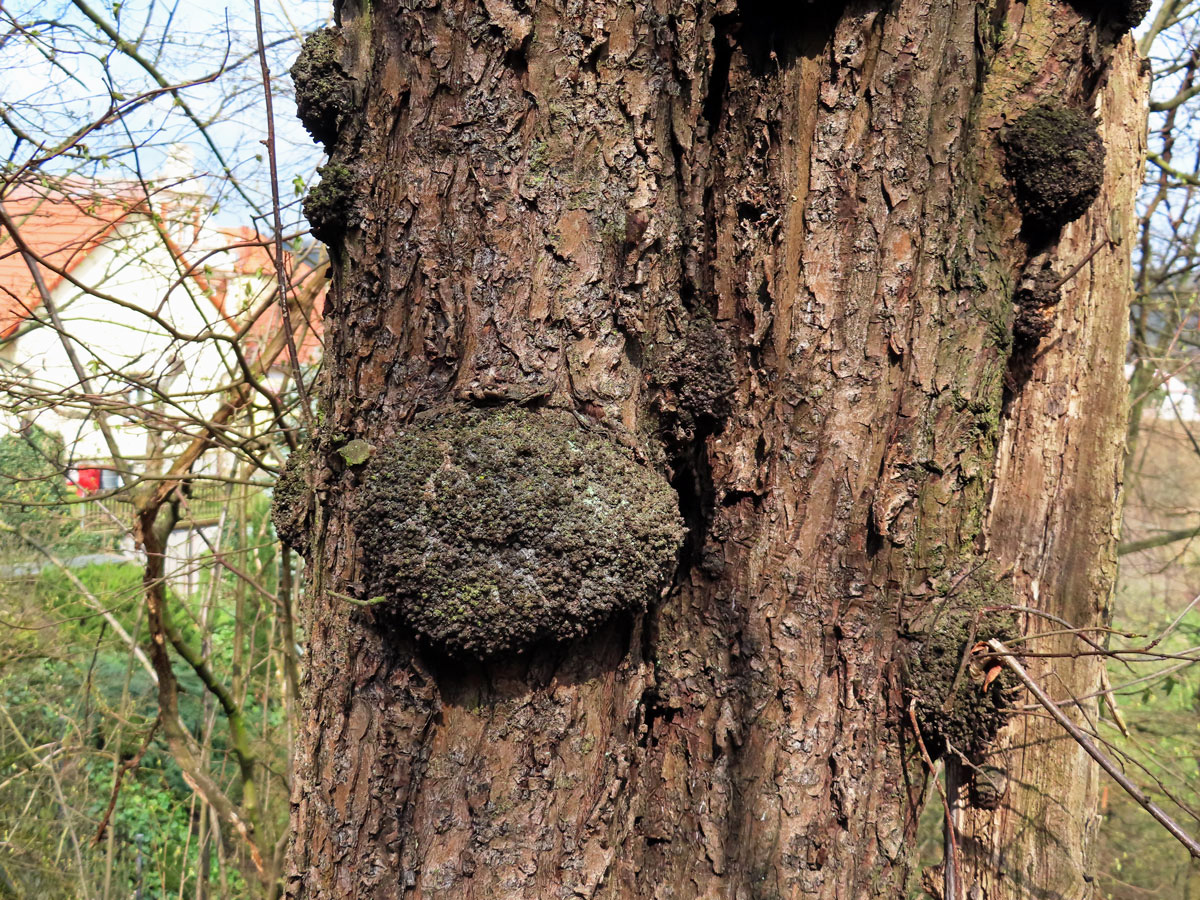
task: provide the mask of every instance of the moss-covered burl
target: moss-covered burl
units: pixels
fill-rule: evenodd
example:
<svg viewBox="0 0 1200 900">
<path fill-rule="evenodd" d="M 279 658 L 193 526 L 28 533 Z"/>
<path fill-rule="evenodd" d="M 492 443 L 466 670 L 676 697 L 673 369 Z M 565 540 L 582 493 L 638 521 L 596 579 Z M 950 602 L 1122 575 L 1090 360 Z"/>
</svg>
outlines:
<svg viewBox="0 0 1200 900">
<path fill-rule="evenodd" d="M 484 659 L 529 648 L 542 641 L 571 639 L 587 632 L 618 611 L 642 608 L 656 595 L 672 573 L 683 534 L 676 495 L 662 474 L 636 460 L 633 453 L 600 428 L 585 429 L 568 413 L 509 407 L 450 412 L 408 427 L 373 456 L 363 469 L 364 486 L 355 522 L 368 592 L 388 602 L 381 607 L 435 648 L 452 655 Z"/>
<path fill-rule="evenodd" d="M 1052 311 L 1061 301 L 1061 280 L 1051 267 L 1047 266 L 1024 274 L 1015 291 L 1013 299 L 1015 310 L 1013 333 L 1018 343 L 1035 345 L 1052 330 Z"/>
<path fill-rule="evenodd" d="M 313 139 L 328 147 L 336 138 L 339 127 L 352 110 L 352 82 L 341 66 L 342 39 L 337 28 L 323 28 L 308 36 L 290 72 L 294 83 L 298 117 Z"/>
<path fill-rule="evenodd" d="M 327 244 L 334 244 L 343 234 L 351 217 L 355 177 L 350 168 L 340 163 L 331 162 L 317 169 L 321 178 L 305 197 L 302 206 L 302 211 L 312 227 L 312 234 Z"/>
<path fill-rule="evenodd" d="M 313 492 L 311 484 L 312 466 L 312 451 L 308 445 L 303 445 L 289 455 L 273 489 L 271 518 L 280 541 L 307 558 L 309 548 L 308 537 L 309 518 L 311 513 Z"/>
<path fill-rule="evenodd" d="M 1016 628 L 1012 616 L 1005 613 L 984 611 L 977 599 L 968 597 L 959 605 L 940 611 L 906 665 L 907 693 L 914 702 L 916 715 L 927 750 L 935 759 L 949 752 L 971 761 L 980 760 L 1013 713 L 1011 693 L 1017 683 L 1007 669 L 1001 670 L 999 677 L 989 679 L 986 672 L 978 669 L 969 652 L 975 644 L 993 638 L 1010 641 Z"/>
<path fill-rule="evenodd" d="M 663 410 L 681 419 L 686 428 L 693 428 L 699 418 L 719 423 L 730 413 L 730 395 L 734 385 L 733 353 L 729 339 L 707 314 L 700 314 L 690 323 L 684 340 L 673 348 L 655 374 L 670 394 Z"/>
<path fill-rule="evenodd" d="M 1080 13 L 1093 19 L 1099 24 L 1106 26 L 1118 40 L 1141 23 L 1153 5 L 1153 0 L 1069 0 Z"/>
<path fill-rule="evenodd" d="M 1013 181 L 1017 200 L 1027 223 L 1040 230 L 1055 230 L 1083 215 L 1097 197 L 1103 180 L 1105 149 L 1093 117 L 1086 111 L 1049 102 L 1033 108 L 1022 115 L 1003 137 L 1006 172 Z"/>
<path fill-rule="evenodd" d="M 1125 30 L 1131 30 L 1141 23 L 1152 6 L 1152 0 L 1117 0 L 1113 4 L 1116 20 L 1121 28 Z"/>
</svg>

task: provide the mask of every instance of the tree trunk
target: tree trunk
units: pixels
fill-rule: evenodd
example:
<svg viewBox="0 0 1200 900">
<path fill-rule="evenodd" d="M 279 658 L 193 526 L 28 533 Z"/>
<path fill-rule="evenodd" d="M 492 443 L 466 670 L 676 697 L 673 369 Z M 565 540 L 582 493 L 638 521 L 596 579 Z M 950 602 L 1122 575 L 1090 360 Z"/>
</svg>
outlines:
<svg viewBox="0 0 1200 900">
<path fill-rule="evenodd" d="M 930 756 L 954 751 L 981 762 L 1004 715 L 1005 685 L 980 685 L 961 662 L 974 639 L 1009 633 L 997 607 L 1040 605 L 1083 625 L 1100 620 L 1110 586 L 1124 404 L 1121 374 L 1129 244 L 1104 244 L 1053 305 L 1013 307 L 1017 286 L 1046 261 L 1063 277 L 1100 237 L 1127 238 L 1143 106 L 1130 49 L 1101 7 L 942 0 L 774 5 L 748 0 L 463 0 L 345 3 L 336 30 L 310 40 L 296 70 L 301 116 L 332 154 L 305 209 L 333 255 L 321 421 L 306 479 L 317 498 L 275 518 L 309 559 L 307 660 L 287 895 L 294 898 L 902 898 L 913 873 L 911 849 L 926 776 L 912 721 Z M 1046 99 L 1100 115 L 1109 163 L 1093 209 L 1063 231 L 1009 181 L 1023 177 L 1003 150 L 1007 126 Z M 1069 829 L 1066 850 L 1018 835 L 976 819 L 959 873 L 993 900 L 1046 878 L 1060 897 L 1082 896 L 1084 835 Z M 1049 777 L 1085 807 L 1092 771 L 1058 740 L 1024 759 L 1021 786 Z M 1012 788 L 1006 802 L 1039 826 L 1056 818 Z M 1093 664 L 1074 664 L 1064 677 L 1083 693 L 1095 686 Z M 676 521 L 659 506 L 671 489 L 687 532 L 673 557 Z M 991 861 L 1020 839 L 1021 863 Z M 1023 718 L 1005 734 L 1031 733 Z"/>
<path fill-rule="evenodd" d="M 1114 580 L 1125 445 L 1115 426 L 1126 421 L 1126 393 L 1122 368 L 1128 336 L 1129 239 L 1136 221 L 1135 198 L 1146 153 L 1144 123 L 1138 112 L 1148 95 L 1148 80 L 1131 42 L 1119 46 L 1102 78 L 1096 102 L 1107 152 L 1106 189 L 1085 218 L 1067 227 L 1057 248 L 1062 260 L 1083 260 L 1094 247 L 1120 236 L 1125 244 L 1097 254 L 1062 291 L 1062 341 L 1041 359 L 1006 417 L 995 469 L 995 482 L 986 526 L 988 555 L 1014 576 L 1018 602 L 1079 625 L 1107 624 Z M 1099 770 L 1085 752 L 1045 716 L 1024 716 L 1012 721 L 988 762 L 1008 772 L 1009 800 L 996 809 L 966 815 L 963 842 L 968 880 L 986 886 L 986 898 L 1093 896 L 1092 849 L 1098 823 Z M 1099 691 L 1104 658 L 1094 655 L 1030 658 L 1025 664 L 1056 699 L 1066 701 Z M 1074 636 L 1061 634 L 1036 641 L 1038 653 L 1067 654 L 1091 649 Z M 1091 729 L 1100 718 L 1095 696 L 1066 709 L 1081 727 Z M 1060 632 L 1062 627 L 1044 616 L 1026 615 L 1026 633 Z"/>
</svg>

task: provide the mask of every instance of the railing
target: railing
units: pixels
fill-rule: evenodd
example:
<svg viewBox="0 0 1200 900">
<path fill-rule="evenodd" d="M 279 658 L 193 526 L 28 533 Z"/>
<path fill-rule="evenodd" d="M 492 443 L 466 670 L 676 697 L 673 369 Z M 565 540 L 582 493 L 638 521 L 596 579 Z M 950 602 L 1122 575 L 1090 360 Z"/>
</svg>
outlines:
<svg viewBox="0 0 1200 900">
<path fill-rule="evenodd" d="M 78 522 L 81 529 L 88 532 L 101 533 L 122 533 L 131 527 L 133 522 L 134 506 L 129 498 L 118 493 L 100 500 L 88 500 L 70 505 L 67 510 Z"/>
<path fill-rule="evenodd" d="M 117 493 L 94 499 L 81 499 L 58 506 L 29 511 L 28 517 L 18 514 L 25 521 L 14 522 L 32 541 L 48 550 L 57 558 L 75 568 L 95 562 L 119 560 L 133 549 L 130 533 L 135 518 L 135 508 L 129 494 Z M 192 484 L 185 506 L 181 505 L 177 531 L 216 525 L 230 505 L 227 484 L 214 481 Z M 33 544 L 12 532 L 0 529 L 0 580 L 11 586 L 12 582 L 28 580 L 32 584 L 49 561 Z M 235 487 L 235 495 L 245 490 Z"/>
<path fill-rule="evenodd" d="M 70 505 L 83 529 L 89 531 L 124 531 L 132 526 L 134 514 L 133 502 L 126 496 L 119 493 L 101 499 L 85 501 Z M 180 509 L 180 527 L 213 525 L 218 522 L 223 510 L 228 506 L 226 485 L 219 482 L 201 482 L 192 486 L 187 497 L 186 507 Z"/>
</svg>

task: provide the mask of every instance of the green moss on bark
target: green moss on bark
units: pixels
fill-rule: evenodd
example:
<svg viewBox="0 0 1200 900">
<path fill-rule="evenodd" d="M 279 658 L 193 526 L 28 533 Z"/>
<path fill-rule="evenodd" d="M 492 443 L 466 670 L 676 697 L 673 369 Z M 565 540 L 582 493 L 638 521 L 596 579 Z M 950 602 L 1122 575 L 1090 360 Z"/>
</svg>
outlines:
<svg viewBox="0 0 1200 900">
<path fill-rule="evenodd" d="M 364 583 L 371 595 L 384 597 L 399 623 L 447 654 L 483 659 L 524 650 L 542 641 L 560 641 L 583 635 L 618 611 L 642 608 L 655 596 L 672 573 L 683 534 L 675 494 L 662 475 L 635 460 L 631 452 L 599 429 L 585 430 L 568 414 L 513 408 L 452 412 L 407 428 L 368 462 L 355 525 L 362 552 Z"/>
<path fill-rule="evenodd" d="M 277 535 L 282 542 L 303 556 L 307 556 L 309 545 L 308 532 L 313 501 L 312 474 L 313 458 L 311 448 L 303 445 L 289 456 L 272 492 L 271 516 Z"/>
<path fill-rule="evenodd" d="M 971 655 L 971 648 L 994 637 L 1007 642 L 1017 633 L 1013 615 L 988 608 L 1012 603 L 1011 593 L 988 577 L 984 570 L 955 587 L 953 595 L 944 599 L 915 644 L 906 665 L 906 690 L 914 706 L 923 741 L 934 759 L 953 751 L 974 762 L 981 759 L 1013 712 L 1011 698 L 1017 683 L 1006 667 L 998 675 L 990 678 L 988 672 L 1000 664 L 985 654 Z"/>
<path fill-rule="evenodd" d="M 1027 223 L 1041 230 L 1055 230 L 1083 215 L 1098 196 L 1103 179 L 1105 151 L 1094 118 L 1083 110 L 1063 106 L 1056 103 L 1045 103 L 1028 111 L 1008 130 L 1003 139 L 1006 154 L 1005 169 L 1014 183 L 1017 200 Z"/>
<path fill-rule="evenodd" d="M 299 55 L 290 71 L 294 83 L 298 117 L 313 139 L 328 147 L 336 138 L 340 126 L 352 111 L 352 81 L 341 66 L 342 39 L 336 27 L 317 30 L 306 39 Z"/>
</svg>

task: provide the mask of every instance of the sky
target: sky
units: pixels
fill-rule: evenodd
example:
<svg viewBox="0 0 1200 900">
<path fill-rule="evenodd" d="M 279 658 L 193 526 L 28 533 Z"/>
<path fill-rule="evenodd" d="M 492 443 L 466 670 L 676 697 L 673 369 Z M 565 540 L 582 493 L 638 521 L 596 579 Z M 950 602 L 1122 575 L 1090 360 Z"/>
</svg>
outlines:
<svg viewBox="0 0 1200 900">
<path fill-rule="evenodd" d="M 207 3 L 202 0 L 18 0 L 0 4 L 0 50 L 5 76 L 0 86 L 0 110 L 12 124 L 36 142 L 49 147 L 106 112 L 113 102 L 124 103 L 158 87 L 145 69 L 113 48 L 113 43 L 86 14 L 85 7 L 115 30 L 172 85 L 188 83 L 224 69 L 218 80 L 181 89 L 180 95 L 204 127 L 203 133 L 166 93 L 85 138 L 86 151 L 39 164 L 48 173 L 106 180 L 152 179 L 191 157 L 221 225 L 255 224 L 268 231 L 269 174 L 263 142 L 267 134 L 260 69 L 255 44 L 252 0 Z M 321 152 L 296 121 L 289 69 L 304 35 L 327 22 L 332 8 L 328 0 L 261 0 L 272 80 L 281 198 L 285 206 L 285 230 L 299 226 L 299 198 L 321 160 Z M 27 141 L 15 139 L 13 130 L 0 122 L 0 156 L 8 161 L 9 172 L 44 154 Z M 235 177 L 228 178 L 204 131 Z"/>
</svg>

